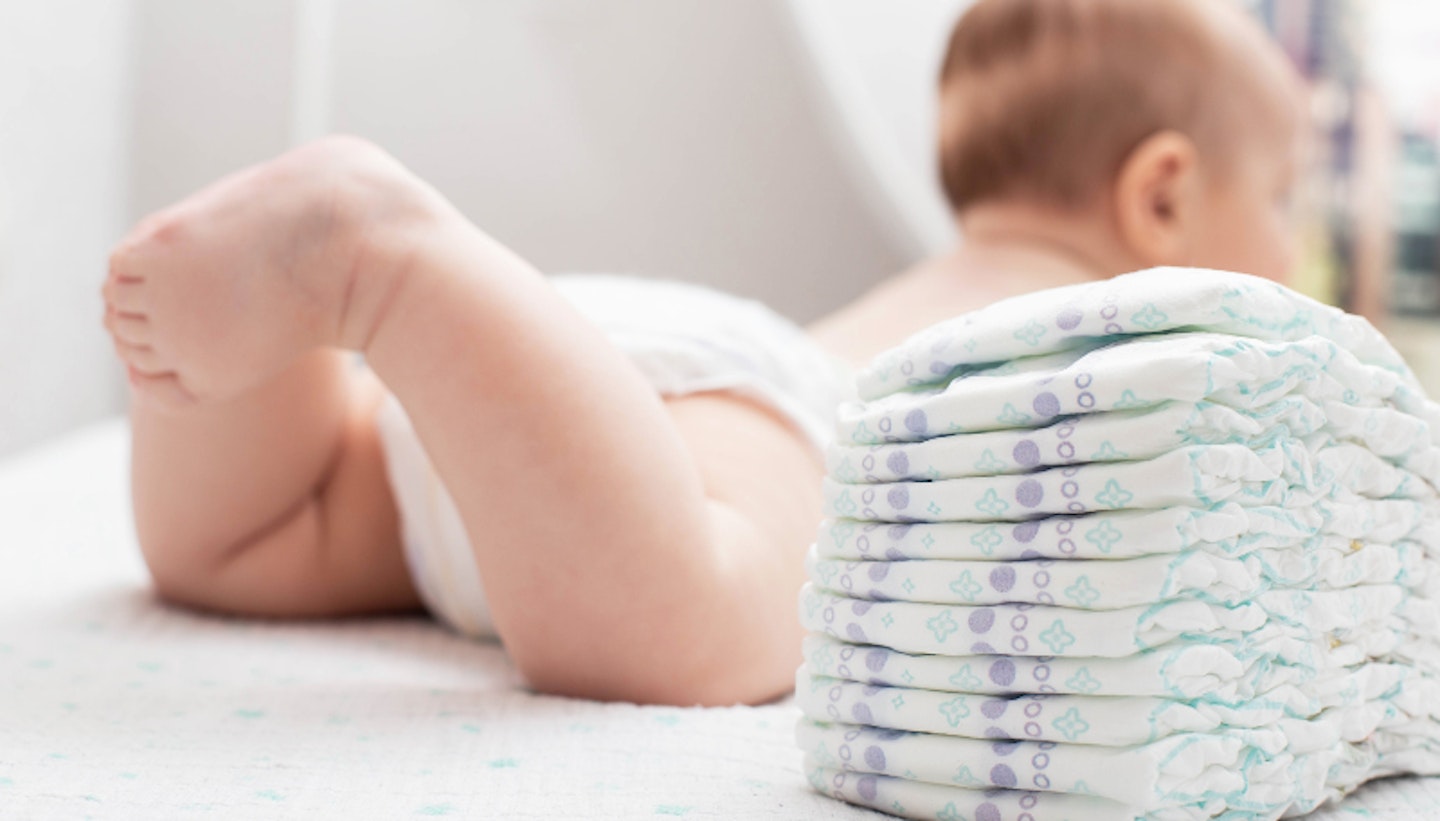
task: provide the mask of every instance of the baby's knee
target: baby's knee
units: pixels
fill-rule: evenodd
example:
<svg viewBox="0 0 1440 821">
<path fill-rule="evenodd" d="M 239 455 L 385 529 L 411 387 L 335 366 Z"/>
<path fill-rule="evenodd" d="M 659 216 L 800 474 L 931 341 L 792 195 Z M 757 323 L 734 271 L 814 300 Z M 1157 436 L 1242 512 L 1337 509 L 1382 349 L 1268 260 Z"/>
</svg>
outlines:
<svg viewBox="0 0 1440 821">
<path fill-rule="evenodd" d="M 205 563 L 197 559 L 194 550 L 187 550 L 185 546 L 160 534 L 142 532 L 139 541 L 142 556 L 149 572 L 153 591 L 159 598 L 172 604 L 190 608 L 205 609 L 208 601 L 206 594 L 215 575 Z"/>
<path fill-rule="evenodd" d="M 791 689 L 797 659 L 777 664 L 772 653 L 728 653 L 696 634 L 674 641 L 658 640 L 648 631 L 629 631 L 630 635 L 604 635 L 597 630 L 570 646 L 557 642 L 518 642 L 506 636 L 506 648 L 527 684 L 537 692 L 574 698 L 655 705 L 714 707 L 766 703 Z M 763 641 L 741 644 L 762 645 Z"/>
<path fill-rule="evenodd" d="M 597 701 L 684 707 L 701 706 L 727 706 L 749 702 L 738 690 L 707 684 L 679 680 L 660 662 L 644 665 L 609 664 L 593 665 L 579 665 L 560 659 L 539 660 L 532 658 L 524 663 L 517 662 L 520 672 L 531 689 L 544 694 Z"/>
<path fill-rule="evenodd" d="M 331 135 L 303 145 L 281 158 L 280 172 L 311 174 L 323 177 L 334 185 L 338 216 L 344 216 L 344 209 L 353 209 L 355 214 L 373 217 L 394 213 L 400 205 L 430 205 L 438 198 L 428 186 L 392 155 L 378 145 L 363 138 L 347 135 Z"/>
</svg>

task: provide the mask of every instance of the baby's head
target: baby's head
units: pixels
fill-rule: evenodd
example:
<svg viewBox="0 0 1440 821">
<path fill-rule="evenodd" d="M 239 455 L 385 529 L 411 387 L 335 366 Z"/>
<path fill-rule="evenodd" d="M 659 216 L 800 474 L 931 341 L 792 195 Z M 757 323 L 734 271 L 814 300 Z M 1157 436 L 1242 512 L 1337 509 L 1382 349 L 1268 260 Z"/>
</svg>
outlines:
<svg viewBox="0 0 1440 821">
<path fill-rule="evenodd" d="M 1179 265 L 1227 269 L 1283 280 L 1292 265 L 1290 206 L 1296 176 L 1302 123 L 1300 84 L 1284 55 L 1249 16 L 1227 0 L 980 0 L 962 18 L 952 35 L 941 76 L 940 150 L 943 186 L 964 228 L 972 213 L 1021 209 L 1070 217 L 1105 231 L 1111 267 L 1134 268 Z"/>
</svg>

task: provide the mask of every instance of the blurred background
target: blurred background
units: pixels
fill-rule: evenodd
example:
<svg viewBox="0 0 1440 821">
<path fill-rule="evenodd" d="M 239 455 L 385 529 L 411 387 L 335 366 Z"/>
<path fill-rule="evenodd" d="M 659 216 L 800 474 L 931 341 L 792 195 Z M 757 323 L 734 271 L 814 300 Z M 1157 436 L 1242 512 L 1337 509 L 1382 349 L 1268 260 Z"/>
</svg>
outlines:
<svg viewBox="0 0 1440 821">
<path fill-rule="evenodd" d="M 934 179 L 931 98 L 940 50 L 964 0 L 484 0 L 0 0 L 0 456 L 124 408 L 124 387 L 99 328 L 99 290 L 108 249 L 137 218 L 232 170 L 329 131 L 356 133 L 380 143 L 451 197 L 470 217 L 547 271 L 614 271 L 703 282 L 762 300 L 803 323 L 837 307 L 888 275 L 957 241 Z M 1306 251 L 1299 287 L 1380 322 L 1440 394 L 1440 92 L 1440 4 L 1410 0 L 1249 0 L 1310 80 L 1317 141 L 1301 227 Z"/>
</svg>

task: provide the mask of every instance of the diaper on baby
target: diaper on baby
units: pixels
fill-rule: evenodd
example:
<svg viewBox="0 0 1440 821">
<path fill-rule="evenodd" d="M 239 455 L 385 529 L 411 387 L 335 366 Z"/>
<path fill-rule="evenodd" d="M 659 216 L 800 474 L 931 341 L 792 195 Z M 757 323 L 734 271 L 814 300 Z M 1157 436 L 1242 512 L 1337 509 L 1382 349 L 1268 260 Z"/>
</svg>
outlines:
<svg viewBox="0 0 1440 821">
<path fill-rule="evenodd" d="M 552 285 L 629 357 L 660 395 L 675 396 L 708 391 L 729 391 L 772 407 L 818 449 L 826 448 L 833 437 L 835 408 L 853 393 L 853 375 L 846 365 L 820 348 L 798 326 L 758 303 L 697 285 L 610 275 L 568 275 L 551 277 Z M 494 637 L 494 628 L 467 534 L 453 500 L 435 472 L 401 406 L 392 395 L 379 410 L 377 424 L 385 452 L 389 480 L 399 508 L 406 561 L 422 599 L 431 613 L 461 634 Z"/>
<path fill-rule="evenodd" d="M 1440 773 L 1440 492 L 1440 415 L 1394 350 L 1368 323 L 1262 280 L 1217 272 L 1164 269 L 1009 300 L 923 331 L 880 357 L 858 376 L 859 398 L 838 409 L 838 440 L 827 450 L 824 520 L 810 554 L 799 616 L 811 634 L 796 685 L 807 774 L 816 789 L 844 800 L 915 818 L 1151 819 L 1272 818 L 1305 812 L 1374 778 L 1399 772 Z"/>
</svg>

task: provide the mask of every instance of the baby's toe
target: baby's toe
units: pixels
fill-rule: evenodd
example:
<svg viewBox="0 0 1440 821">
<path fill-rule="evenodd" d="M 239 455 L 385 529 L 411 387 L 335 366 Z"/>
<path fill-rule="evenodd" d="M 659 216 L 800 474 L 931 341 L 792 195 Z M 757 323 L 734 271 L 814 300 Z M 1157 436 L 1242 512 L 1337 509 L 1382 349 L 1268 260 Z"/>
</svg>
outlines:
<svg viewBox="0 0 1440 821">
<path fill-rule="evenodd" d="M 169 372 L 173 370 L 172 364 L 152 347 L 140 345 L 134 345 L 115 338 L 113 344 L 117 356 L 128 365 L 146 374 L 156 374 Z"/>
<path fill-rule="evenodd" d="M 151 340 L 152 328 L 147 318 L 140 314 L 124 313 L 108 307 L 104 319 L 104 327 L 118 340 L 134 346 L 147 346 Z"/>
<path fill-rule="evenodd" d="M 144 314 L 148 306 L 146 286 L 143 280 L 115 275 L 110 275 L 106 280 L 102 289 L 102 295 L 107 304 L 121 314 Z"/>
</svg>

